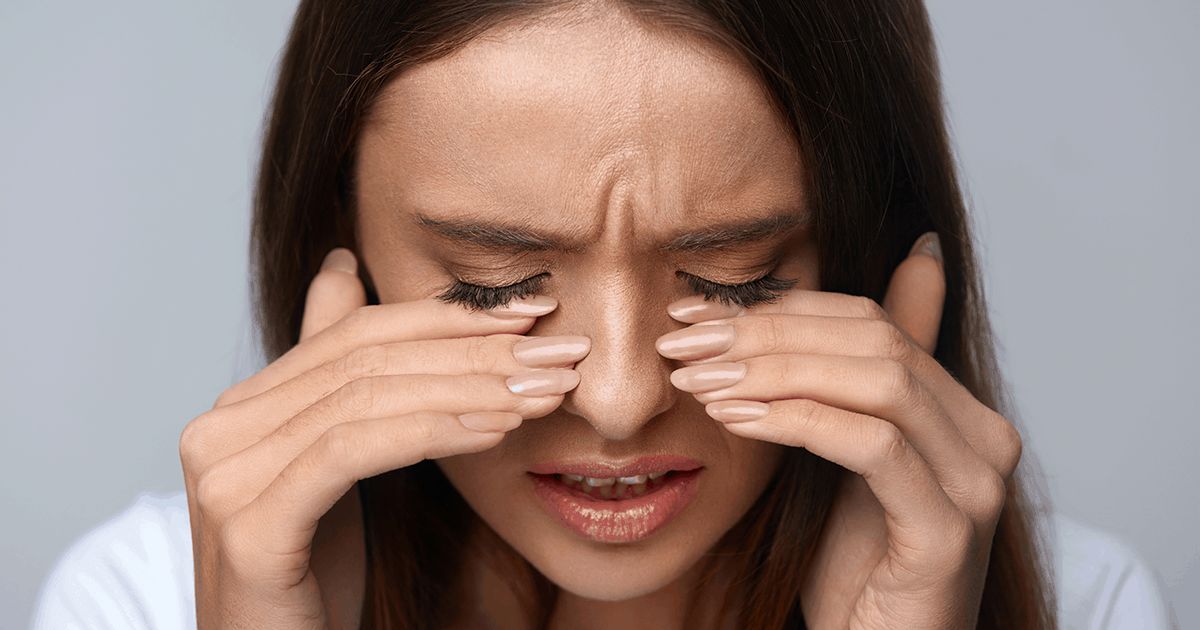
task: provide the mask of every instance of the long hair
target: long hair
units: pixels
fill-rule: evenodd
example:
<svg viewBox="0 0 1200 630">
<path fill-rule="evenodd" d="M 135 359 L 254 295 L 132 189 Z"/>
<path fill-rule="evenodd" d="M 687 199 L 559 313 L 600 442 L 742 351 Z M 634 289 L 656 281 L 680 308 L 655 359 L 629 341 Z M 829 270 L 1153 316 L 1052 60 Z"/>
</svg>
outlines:
<svg viewBox="0 0 1200 630">
<path fill-rule="evenodd" d="M 997 362 L 966 211 L 944 119 L 938 61 L 928 16 L 921 0 L 609 0 L 651 28 L 682 32 L 720 44 L 751 66 L 800 147 L 819 249 L 820 289 L 881 299 L 891 274 L 919 233 L 934 229 L 941 238 L 947 289 L 935 358 L 980 401 L 1013 420 L 1014 414 Z M 578 3 L 546 0 L 423 0 L 419 2 L 302 0 L 284 52 L 265 129 L 254 203 L 251 252 L 257 320 L 265 357 L 272 361 L 297 343 L 306 288 L 328 249 L 338 246 L 357 248 L 352 181 L 357 134 L 378 92 L 398 71 L 449 54 L 492 27 L 543 18 Z M 461 545 L 468 533 L 488 530 L 431 461 L 361 481 L 368 566 L 362 628 L 444 628 L 457 612 L 448 609 L 467 556 L 478 551 Z M 721 559 L 734 573 L 722 607 L 744 628 L 804 627 L 799 605 L 802 578 L 844 470 L 801 449 L 788 449 L 782 469 L 747 513 L 706 556 Z M 1014 477 L 995 533 L 978 626 L 985 629 L 1036 629 L 1053 627 L 1053 592 L 1022 483 L 1024 466 Z M 490 538 L 525 605 L 531 627 L 546 628 L 554 606 L 556 587 L 492 533 Z"/>
</svg>

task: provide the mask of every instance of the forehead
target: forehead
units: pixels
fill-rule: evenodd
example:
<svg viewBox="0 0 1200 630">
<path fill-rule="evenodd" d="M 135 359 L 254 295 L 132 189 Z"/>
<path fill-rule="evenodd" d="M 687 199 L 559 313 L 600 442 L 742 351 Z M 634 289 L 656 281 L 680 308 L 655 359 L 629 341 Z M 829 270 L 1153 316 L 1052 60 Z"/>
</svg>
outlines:
<svg viewBox="0 0 1200 630">
<path fill-rule="evenodd" d="M 407 69 L 384 88 L 360 137 L 358 168 L 361 189 L 375 190 L 388 197 L 388 212 L 412 211 L 447 218 L 466 213 L 479 218 L 544 223 L 548 212 L 556 228 L 595 236 L 608 218 L 624 224 L 715 220 L 762 215 L 768 207 L 802 207 L 799 155 L 793 137 L 774 109 L 757 76 L 731 53 L 692 35 L 647 29 L 619 11 L 608 9 L 566 22 L 550 21 L 492 30 L 446 57 Z"/>
</svg>

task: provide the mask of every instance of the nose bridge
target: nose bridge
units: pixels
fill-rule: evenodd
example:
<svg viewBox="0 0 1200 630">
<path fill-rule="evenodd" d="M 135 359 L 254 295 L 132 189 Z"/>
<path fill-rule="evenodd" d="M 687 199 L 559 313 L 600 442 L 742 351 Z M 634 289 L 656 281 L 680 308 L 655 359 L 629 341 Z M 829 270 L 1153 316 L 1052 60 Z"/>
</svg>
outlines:
<svg viewBox="0 0 1200 630">
<path fill-rule="evenodd" d="M 571 310 L 576 316 L 570 326 L 588 335 L 592 341 L 590 353 L 575 366 L 581 377 L 579 385 L 564 399 L 563 410 L 586 419 L 605 439 L 620 440 L 634 436 L 648 421 L 671 408 L 678 393 L 669 381 L 670 365 L 655 349 L 654 342 L 658 336 L 673 329 L 663 305 L 659 305 L 652 284 L 639 279 L 635 270 L 614 271 L 611 267 L 603 280 L 592 284 L 591 290 L 576 295 Z"/>
</svg>

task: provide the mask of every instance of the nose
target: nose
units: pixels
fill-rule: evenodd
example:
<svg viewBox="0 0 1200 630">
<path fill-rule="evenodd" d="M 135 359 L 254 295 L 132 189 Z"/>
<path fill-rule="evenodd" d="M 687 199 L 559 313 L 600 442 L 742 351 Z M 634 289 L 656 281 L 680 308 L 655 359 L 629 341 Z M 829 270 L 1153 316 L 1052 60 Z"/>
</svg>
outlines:
<svg viewBox="0 0 1200 630">
<path fill-rule="evenodd" d="M 591 337 L 591 351 L 575 366 L 580 375 L 579 385 L 564 398 L 562 410 L 584 419 L 607 440 L 623 440 L 635 436 L 646 424 L 672 407 L 680 393 L 670 383 L 671 362 L 657 353 L 654 342 L 661 335 L 677 328 L 666 312 L 666 301 L 656 294 L 652 283 L 638 282 L 636 278 L 610 275 L 601 287 L 592 286 L 592 290 L 563 300 L 560 306 L 563 327 Z"/>
</svg>

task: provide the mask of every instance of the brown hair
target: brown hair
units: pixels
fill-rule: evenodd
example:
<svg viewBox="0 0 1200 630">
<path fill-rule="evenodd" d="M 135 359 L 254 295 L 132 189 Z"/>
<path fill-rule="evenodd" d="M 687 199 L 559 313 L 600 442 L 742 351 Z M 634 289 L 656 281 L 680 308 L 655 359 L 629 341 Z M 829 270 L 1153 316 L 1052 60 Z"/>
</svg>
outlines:
<svg viewBox="0 0 1200 630">
<path fill-rule="evenodd" d="M 881 299 L 891 273 L 920 233 L 934 229 L 940 236 L 945 262 L 947 292 L 935 358 L 984 404 L 1013 419 L 1011 405 L 997 366 L 985 302 L 942 111 L 938 62 L 927 13 L 920 0 L 628 0 L 610 3 L 651 27 L 683 32 L 721 44 L 751 65 L 760 75 L 769 97 L 792 128 L 802 152 L 820 252 L 821 289 Z M 254 203 L 252 258 L 259 329 L 267 358 L 273 360 L 297 342 L 306 288 L 328 249 L 356 243 L 351 181 L 358 130 L 376 95 L 395 73 L 449 53 L 494 26 L 548 18 L 580 3 L 542 0 L 426 0 L 411 2 L 303 0 L 299 6 L 285 50 L 269 114 Z M 447 609 L 468 552 L 460 543 L 478 519 L 431 461 L 361 481 L 369 565 L 362 624 L 366 628 L 433 628 L 448 625 L 455 611 Z M 783 468 L 747 514 L 722 539 L 709 557 L 727 559 L 735 577 L 724 602 L 743 602 L 736 613 L 739 628 L 804 627 L 799 605 L 800 584 L 843 469 L 798 449 L 789 449 Z M 978 628 L 1052 628 L 1053 596 L 1018 474 L 1013 481 L 995 534 Z M 557 588 L 508 547 L 507 556 L 525 595 L 532 628 L 547 626 Z"/>
</svg>

